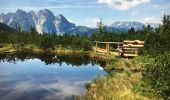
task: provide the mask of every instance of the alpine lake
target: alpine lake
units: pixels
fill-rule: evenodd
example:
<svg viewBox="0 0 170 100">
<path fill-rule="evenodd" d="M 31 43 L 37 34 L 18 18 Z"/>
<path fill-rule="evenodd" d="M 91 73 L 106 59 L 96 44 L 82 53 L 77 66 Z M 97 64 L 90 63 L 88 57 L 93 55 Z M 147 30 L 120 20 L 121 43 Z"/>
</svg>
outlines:
<svg viewBox="0 0 170 100">
<path fill-rule="evenodd" d="M 24 51 L 20 52 L 10 53 L 4 53 L 0 54 L 0 100 L 72 100 L 76 97 L 80 97 L 84 95 L 86 91 L 85 84 L 91 81 L 97 77 L 99 76 L 101 77 L 109 74 L 103 69 L 104 65 L 105 67 L 106 61 L 98 60 L 90 58 L 88 55 L 84 54 L 64 54 L 42 53 L 36 53 Z"/>
</svg>

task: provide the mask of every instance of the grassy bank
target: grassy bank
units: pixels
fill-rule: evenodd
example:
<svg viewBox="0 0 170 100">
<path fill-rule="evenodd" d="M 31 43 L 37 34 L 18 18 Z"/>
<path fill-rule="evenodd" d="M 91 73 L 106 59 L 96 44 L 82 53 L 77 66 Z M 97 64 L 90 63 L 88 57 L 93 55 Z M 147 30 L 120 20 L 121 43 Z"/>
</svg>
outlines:
<svg viewBox="0 0 170 100">
<path fill-rule="evenodd" d="M 109 73 L 109 75 L 105 77 L 97 78 L 93 81 L 87 84 L 86 85 L 87 91 L 85 96 L 84 97 L 85 100 L 134 100 L 138 99 L 143 100 L 148 100 L 149 98 L 142 95 L 138 92 L 133 91 L 134 86 L 132 85 L 137 84 L 139 84 L 141 80 L 141 72 L 136 72 L 138 73 L 133 72 L 134 70 L 138 70 L 142 68 L 142 64 L 138 64 L 141 63 L 138 59 L 131 59 L 129 60 L 121 58 L 114 57 L 116 58 L 111 59 L 108 63 L 104 69 L 108 71 Z"/>
<path fill-rule="evenodd" d="M 142 81 L 142 76 L 141 74 L 144 69 L 144 65 L 145 65 L 147 61 L 146 57 L 138 57 L 131 59 L 126 59 L 115 56 L 109 57 L 112 55 L 98 54 L 96 56 L 102 57 L 103 58 L 108 59 L 108 62 L 104 68 L 109 74 L 108 76 L 102 77 L 98 77 L 91 82 L 86 84 L 87 91 L 84 97 L 83 96 L 84 100 L 151 100 L 162 100 L 161 96 L 157 96 L 157 94 L 153 94 L 151 89 L 149 89 L 149 87 L 142 86 L 144 85 Z M 96 54 L 94 52 L 93 54 L 94 56 Z"/>
<path fill-rule="evenodd" d="M 7 52 L 11 52 L 16 51 L 14 47 L 10 44 L 7 44 L 3 45 L 0 49 L 0 53 Z"/>
<path fill-rule="evenodd" d="M 25 45 L 21 47 L 20 46 L 16 47 L 15 47 L 11 44 L 4 44 L 3 47 L 0 48 L 0 53 L 9 52 L 13 52 L 23 50 L 29 50 L 37 53 L 46 52 L 44 50 L 40 48 L 36 45 L 32 44 L 28 45 Z M 77 53 L 75 54 L 80 53 L 90 53 L 88 51 L 78 50 L 73 49 L 69 48 L 59 47 L 55 47 L 55 49 L 50 51 L 50 52 L 55 53 L 66 53 L 64 54 Z"/>
<path fill-rule="evenodd" d="M 114 70 L 129 71 L 136 72 L 140 72 L 145 69 L 143 69 L 144 62 L 142 61 L 142 57 L 138 57 L 131 59 L 126 59 L 122 58 L 118 57 L 120 58 L 116 57 L 118 58 L 111 59 L 106 66 L 105 70 L 111 71 Z"/>
<path fill-rule="evenodd" d="M 108 76 L 100 78 L 95 79 L 95 80 L 90 83 L 86 85 L 87 89 L 86 95 L 84 97 L 85 100 L 138 100 L 148 100 L 149 98 L 144 96 L 137 92 L 134 92 L 133 89 L 134 88 L 133 84 L 137 84 L 140 83 L 141 74 L 139 73 L 135 73 L 130 75 L 124 72 L 120 73 L 114 73 L 116 74 L 112 76 Z"/>
<path fill-rule="evenodd" d="M 98 59 L 109 60 L 114 59 L 118 56 L 117 55 L 113 55 L 106 53 L 105 54 L 103 53 L 98 52 L 94 51 L 90 51 L 92 52 L 89 52 L 89 56 L 92 58 Z"/>
</svg>

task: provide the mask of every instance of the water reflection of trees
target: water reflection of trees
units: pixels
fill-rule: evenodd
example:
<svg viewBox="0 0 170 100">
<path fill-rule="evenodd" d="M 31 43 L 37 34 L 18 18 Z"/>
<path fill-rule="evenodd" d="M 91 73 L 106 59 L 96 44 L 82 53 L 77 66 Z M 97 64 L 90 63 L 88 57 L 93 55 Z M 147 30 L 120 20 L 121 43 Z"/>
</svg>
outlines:
<svg viewBox="0 0 170 100">
<path fill-rule="evenodd" d="M 90 63 L 93 65 L 96 64 L 98 64 L 102 66 L 105 66 L 106 62 L 104 61 L 103 61 L 92 59 L 87 55 L 83 54 L 61 54 L 45 53 L 38 53 L 22 51 L 23 52 L 7 53 L 0 54 L 0 62 L 2 62 L 6 61 L 11 63 L 15 63 L 19 61 L 22 61 L 23 62 L 30 59 L 38 59 L 42 61 L 43 62 L 48 65 L 48 64 L 52 64 L 59 63 L 60 65 L 65 62 L 65 63 L 69 65 L 70 64 L 74 66 L 77 66 L 86 65 Z"/>
</svg>

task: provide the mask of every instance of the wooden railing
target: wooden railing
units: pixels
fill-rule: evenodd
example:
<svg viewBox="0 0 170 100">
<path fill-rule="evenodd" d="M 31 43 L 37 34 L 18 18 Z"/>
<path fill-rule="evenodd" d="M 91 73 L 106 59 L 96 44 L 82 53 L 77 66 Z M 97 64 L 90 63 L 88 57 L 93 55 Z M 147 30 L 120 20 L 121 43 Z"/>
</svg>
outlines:
<svg viewBox="0 0 170 100">
<path fill-rule="evenodd" d="M 106 53 L 110 53 L 110 44 L 116 44 L 117 46 L 117 50 L 118 54 L 124 57 L 133 57 L 138 56 L 139 48 L 145 47 L 144 46 L 144 41 L 136 40 L 125 40 L 122 42 L 108 42 L 94 41 L 96 43 L 95 50 L 98 51 L 105 52 L 106 50 Z M 102 50 L 103 49 L 98 48 L 98 44 L 105 44 L 106 48 Z"/>
</svg>

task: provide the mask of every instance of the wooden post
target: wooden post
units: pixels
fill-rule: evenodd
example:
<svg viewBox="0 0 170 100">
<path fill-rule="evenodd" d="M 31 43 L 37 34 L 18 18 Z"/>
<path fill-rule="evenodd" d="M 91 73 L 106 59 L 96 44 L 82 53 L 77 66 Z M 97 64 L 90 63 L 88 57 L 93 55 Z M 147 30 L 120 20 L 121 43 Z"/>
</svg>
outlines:
<svg viewBox="0 0 170 100">
<path fill-rule="evenodd" d="M 108 42 L 108 48 L 107 52 L 109 53 L 110 49 L 110 44 Z"/>
<path fill-rule="evenodd" d="M 107 52 L 107 42 L 106 44 L 106 48 L 105 48 Z"/>
<path fill-rule="evenodd" d="M 117 49 L 119 49 L 119 42 L 118 45 Z"/>
<path fill-rule="evenodd" d="M 98 45 L 96 40 L 96 42 L 96 53 L 97 51 Z"/>
<path fill-rule="evenodd" d="M 109 43 L 106 43 L 106 50 L 108 54 L 109 52 Z"/>
<path fill-rule="evenodd" d="M 136 55 L 138 55 L 138 49 L 136 47 L 135 54 Z"/>
</svg>

